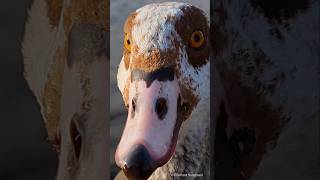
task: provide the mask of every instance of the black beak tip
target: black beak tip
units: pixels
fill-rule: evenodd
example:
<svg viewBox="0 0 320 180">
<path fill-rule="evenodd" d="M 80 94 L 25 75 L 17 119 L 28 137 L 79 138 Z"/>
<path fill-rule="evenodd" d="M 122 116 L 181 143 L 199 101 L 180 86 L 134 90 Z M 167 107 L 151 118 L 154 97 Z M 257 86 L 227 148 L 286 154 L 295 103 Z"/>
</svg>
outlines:
<svg viewBox="0 0 320 180">
<path fill-rule="evenodd" d="M 128 155 L 126 159 L 122 168 L 123 171 L 127 177 L 131 180 L 141 180 L 148 179 L 152 173 L 155 169 L 153 166 L 153 161 L 148 152 L 146 148 L 142 145 L 138 145 L 133 148 L 133 150 Z"/>
</svg>

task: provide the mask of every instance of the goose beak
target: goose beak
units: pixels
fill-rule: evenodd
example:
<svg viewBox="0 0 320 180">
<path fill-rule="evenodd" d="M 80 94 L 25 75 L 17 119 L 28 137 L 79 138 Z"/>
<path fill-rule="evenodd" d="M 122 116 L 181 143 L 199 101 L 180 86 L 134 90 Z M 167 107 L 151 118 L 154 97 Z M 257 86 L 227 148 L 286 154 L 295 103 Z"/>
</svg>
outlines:
<svg viewBox="0 0 320 180">
<path fill-rule="evenodd" d="M 157 167 L 164 165 L 171 157 L 174 152 L 181 123 L 178 117 L 178 106 L 180 102 L 180 92 L 177 80 L 176 79 L 170 69 L 163 69 L 153 73 L 132 72 L 131 77 L 131 82 L 129 90 L 129 110 L 126 125 L 119 144 L 116 151 L 115 159 L 117 164 L 124 172 L 129 179 L 147 179 Z"/>
</svg>

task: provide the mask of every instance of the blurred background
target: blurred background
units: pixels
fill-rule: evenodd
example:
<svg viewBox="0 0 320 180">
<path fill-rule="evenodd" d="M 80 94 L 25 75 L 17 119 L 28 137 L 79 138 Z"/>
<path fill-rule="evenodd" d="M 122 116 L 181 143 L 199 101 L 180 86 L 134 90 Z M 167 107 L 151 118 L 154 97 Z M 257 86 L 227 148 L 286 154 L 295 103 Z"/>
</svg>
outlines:
<svg viewBox="0 0 320 180">
<path fill-rule="evenodd" d="M 47 140 L 46 130 L 40 112 L 40 108 L 36 101 L 23 76 L 23 69 L 21 48 L 21 44 L 24 33 L 24 27 L 27 16 L 27 11 L 31 4 L 31 0 L 12 0 L 8 1 L 3 1 L 0 7 L 0 58 L 0 112 L 1 116 L 0 121 L 0 180 L 51 180 L 55 179 L 57 164 L 58 159 L 55 152 L 52 150 L 51 145 Z"/>
<path fill-rule="evenodd" d="M 110 28 L 111 26 L 110 39 L 110 113 L 111 119 L 110 126 L 110 143 L 111 141 L 110 157 L 111 177 L 114 177 L 119 170 L 116 165 L 114 161 L 114 155 L 116 148 L 121 136 L 125 123 L 127 114 L 122 98 L 121 94 L 117 87 L 116 77 L 117 73 L 118 65 L 122 57 L 123 43 L 123 26 L 126 19 L 129 14 L 133 12 L 137 9 L 147 4 L 157 2 L 165 2 L 169 0 L 142 0 L 138 1 L 120 0 L 110 0 Z M 184 2 L 192 4 L 201 9 L 205 11 L 209 18 L 210 6 L 210 0 L 185 0 L 179 2 Z"/>
</svg>

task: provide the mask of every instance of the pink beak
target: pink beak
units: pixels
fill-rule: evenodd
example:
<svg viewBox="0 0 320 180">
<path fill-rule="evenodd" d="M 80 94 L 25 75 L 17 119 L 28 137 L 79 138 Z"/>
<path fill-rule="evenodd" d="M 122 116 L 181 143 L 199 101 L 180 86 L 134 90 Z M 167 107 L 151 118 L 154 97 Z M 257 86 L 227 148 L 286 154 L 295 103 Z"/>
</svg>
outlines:
<svg viewBox="0 0 320 180">
<path fill-rule="evenodd" d="M 164 165 L 170 158 L 174 152 L 181 123 L 178 117 L 178 106 L 180 102 L 180 90 L 176 79 L 171 71 L 167 69 L 161 69 L 157 72 L 149 73 L 133 73 L 129 90 L 129 110 L 126 125 L 116 152 L 115 159 L 118 166 L 123 169 L 128 178 L 133 179 L 147 179 L 157 167 Z"/>
</svg>

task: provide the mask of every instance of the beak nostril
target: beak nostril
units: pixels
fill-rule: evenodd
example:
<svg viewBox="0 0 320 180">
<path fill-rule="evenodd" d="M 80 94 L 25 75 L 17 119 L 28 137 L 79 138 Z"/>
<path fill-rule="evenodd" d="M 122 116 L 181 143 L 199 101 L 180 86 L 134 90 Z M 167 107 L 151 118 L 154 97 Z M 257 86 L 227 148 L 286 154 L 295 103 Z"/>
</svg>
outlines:
<svg viewBox="0 0 320 180">
<path fill-rule="evenodd" d="M 132 118 L 134 118 L 136 109 L 136 103 L 137 99 L 135 96 L 132 100 L 131 105 L 132 106 L 131 113 Z"/>
<path fill-rule="evenodd" d="M 134 99 L 132 99 L 132 108 L 134 112 L 136 108 L 136 100 Z"/>
<path fill-rule="evenodd" d="M 156 103 L 155 110 L 160 120 L 163 120 L 167 112 L 167 106 L 166 99 L 164 98 L 159 98 Z"/>
<path fill-rule="evenodd" d="M 127 172 L 130 170 L 127 165 L 128 164 L 124 164 L 124 167 L 123 165 L 122 169 L 125 174 L 129 174 Z"/>
<path fill-rule="evenodd" d="M 70 133 L 71 139 L 74 149 L 74 151 L 76 159 L 79 159 L 81 150 L 82 142 L 82 138 L 79 130 L 74 121 L 74 119 L 71 120 L 70 129 Z"/>
</svg>

